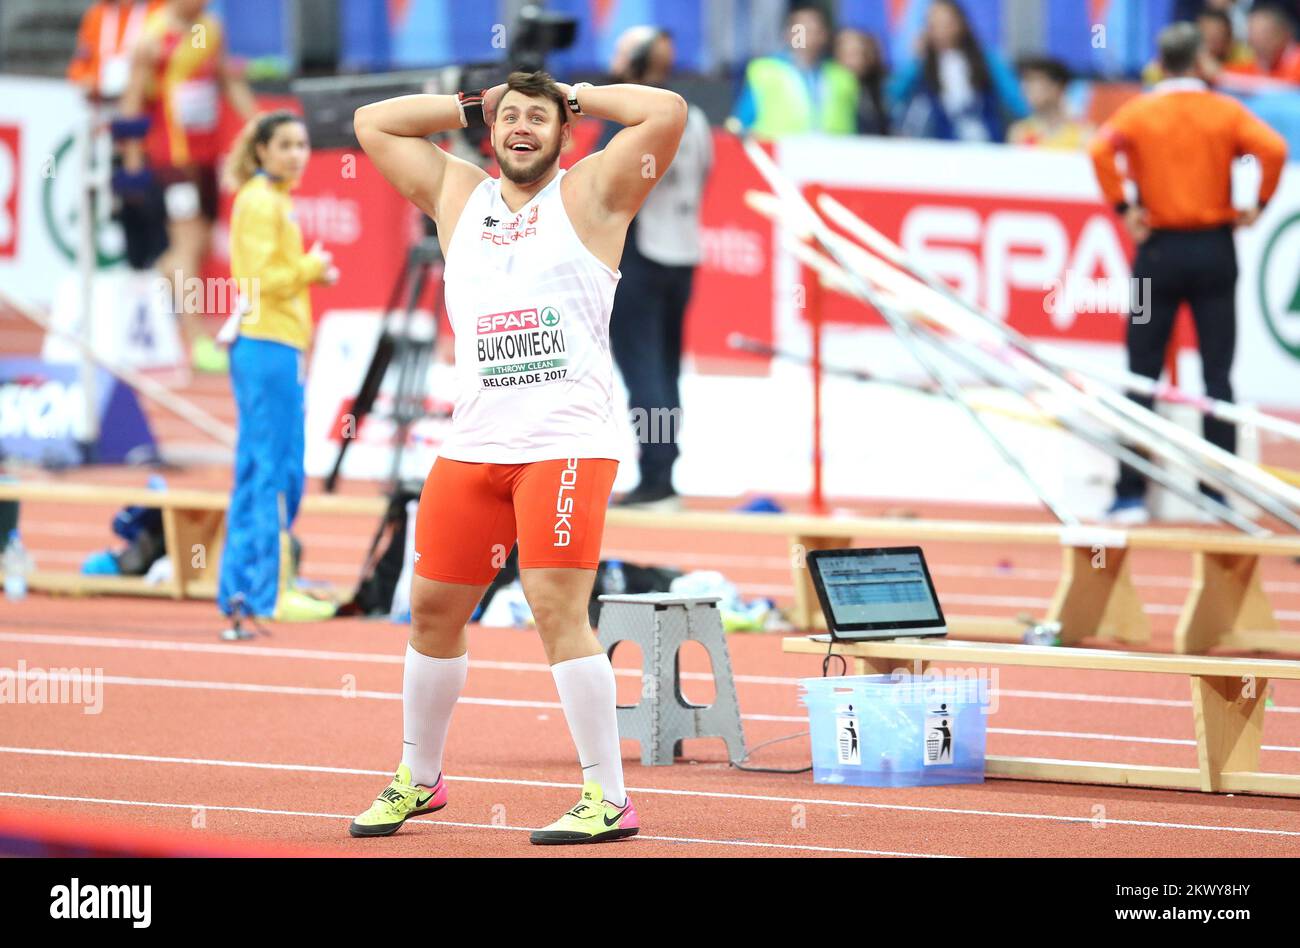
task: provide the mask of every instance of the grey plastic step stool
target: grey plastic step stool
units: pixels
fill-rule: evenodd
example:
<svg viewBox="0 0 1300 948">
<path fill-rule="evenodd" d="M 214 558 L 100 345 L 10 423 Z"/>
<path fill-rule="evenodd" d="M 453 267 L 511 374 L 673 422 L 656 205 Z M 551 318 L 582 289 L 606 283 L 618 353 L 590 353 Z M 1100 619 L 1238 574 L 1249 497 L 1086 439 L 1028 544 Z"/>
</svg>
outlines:
<svg viewBox="0 0 1300 948">
<path fill-rule="evenodd" d="M 683 738 L 719 737 L 725 740 L 730 760 L 742 759 L 746 750 L 735 688 L 717 597 L 689 598 L 665 592 L 634 595 L 602 595 L 598 639 L 610 657 L 621 641 L 637 642 L 643 654 L 642 699 L 638 705 L 618 707 L 619 736 L 640 741 L 643 766 L 671 765 L 680 753 Z M 687 701 L 681 691 L 679 650 L 686 641 L 700 642 L 711 658 L 716 694 L 713 705 L 697 705 Z"/>
</svg>

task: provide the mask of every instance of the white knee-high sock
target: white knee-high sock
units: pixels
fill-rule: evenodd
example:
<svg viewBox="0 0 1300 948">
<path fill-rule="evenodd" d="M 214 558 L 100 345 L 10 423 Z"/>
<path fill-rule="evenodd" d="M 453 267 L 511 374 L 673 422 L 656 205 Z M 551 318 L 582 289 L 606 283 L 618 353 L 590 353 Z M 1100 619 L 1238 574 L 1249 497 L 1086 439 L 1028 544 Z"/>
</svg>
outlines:
<svg viewBox="0 0 1300 948">
<path fill-rule="evenodd" d="M 441 659 L 423 655 L 408 644 L 405 658 L 403 681 L 403 713 L 404 731 L 402 763 L 411 769 L 413 783 L 433 787 L 441 774 L 443 753 L 452 712 L 466 680 L 468 664 L 468 653 L 455 658 Z"/>
<path fill-rule="evenodd" d="M 555 664 L 552 668 L 563 710 L 583 768 L 584 781 L 594 781 L 600 784 L 606 800 L 621 806 L 626 799 L 616 712 L 616 680 L 608 658 L 604 653 Z"/>
</svg>

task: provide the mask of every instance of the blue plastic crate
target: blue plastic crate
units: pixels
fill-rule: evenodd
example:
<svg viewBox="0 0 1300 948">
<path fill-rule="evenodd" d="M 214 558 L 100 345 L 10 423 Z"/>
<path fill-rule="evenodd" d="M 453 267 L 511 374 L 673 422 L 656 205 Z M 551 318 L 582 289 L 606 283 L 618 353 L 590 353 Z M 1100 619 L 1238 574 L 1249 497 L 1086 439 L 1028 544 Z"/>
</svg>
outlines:
<svg viewBox="0 0 1300 948">
<path fill-rule="evenodd" d="M 884 787 L 983 783 L 988 695 L 984 680 L 877 676 L 801 679 L 801 701 L 808 708 L 815 783 Z"/>
</svg>

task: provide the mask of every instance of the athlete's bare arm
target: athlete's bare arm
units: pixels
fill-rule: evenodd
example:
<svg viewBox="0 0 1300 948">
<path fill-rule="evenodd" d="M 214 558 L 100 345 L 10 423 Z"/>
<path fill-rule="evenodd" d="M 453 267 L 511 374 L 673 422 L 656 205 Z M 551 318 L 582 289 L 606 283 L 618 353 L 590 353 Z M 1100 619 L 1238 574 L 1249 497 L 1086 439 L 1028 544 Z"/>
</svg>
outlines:
<svg viewBox="0 0 1300 948">
<path fill-rule="evenodd" d="M 144 38 L 137 43 L 131 55 L 128 81 L 119 104 L 119 115 L 123 118 L 136 118 L 145 115 L 150 86 L 158 55 L 158 48 L 152 38 Z M 123 142 L 123 167 L 132 173 L 141 171 L 145 166 L 144 139 L 134 138 Z"/>
<path fill-rule="evenodd" d="M 580 88 L 577 99 L 584 115 L 625 125 L 603 150 L 577 163 L 565 179 L 580 188 L 583 199 L 569 211 L 580 237 L 597 256 L 616 267 L 621 255 L 627 226 L 661 176 L 666 172 L 675 156 L 686 125 L 688 106 L 683 97 L 670 91 L 632 83 Z"/>
<path fill-rule="evenodd" d="M 362 147 L 388 181 L 403 195 L 439 224 L 439 235 L 445 251 L 458 218 L 471 192 L 487 175 L 482 169 L 447 152 L 425 139 L 429 136 L 461 128 L 461 111 L 457 96 L 423 94 L 403 96 L 371 104 L 358 109 L 354 116 L 354 129 Z"/>
<path fill-rule="evenodd" d="M 223 95 L 244 121 L 250 120 L 257 112 L 257 103 L 253 92 L 244 74 L 244 69 L 223 51 L 218 75 Z"/>
</svg>

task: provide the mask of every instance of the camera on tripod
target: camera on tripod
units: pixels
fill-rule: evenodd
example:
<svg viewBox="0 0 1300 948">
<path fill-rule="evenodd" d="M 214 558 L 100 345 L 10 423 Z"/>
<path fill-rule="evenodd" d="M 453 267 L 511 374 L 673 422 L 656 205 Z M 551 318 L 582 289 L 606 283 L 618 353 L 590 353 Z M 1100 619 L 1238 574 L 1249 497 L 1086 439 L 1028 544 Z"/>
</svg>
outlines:
<svg viewBox="0 0 1300 948">
<path fill-rule="evenodd" d="M 465 90 L 487 89 L 505 82 L 510 72 L 544 70 L 549 54 L 571 47 L 576 38 L 578 26 L 577 17 L 546 11 L 534 5 L 525 6 L 508 34 L 507 60 L 362 76 L 344 76 L 294 80 L 291 88 L 302 104 L 313 147 L 360 150 L 352 125 L 354 112 L 363 105 L 397 96 L 425 93 L 452 94 Z M 475 154 L 480 154 L 488 133 L 480 110 L 468 111 L 469 126 L 458 133 L 465 146 Z"/>
</svg>

